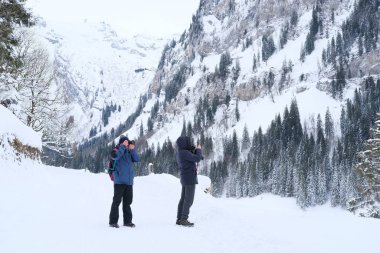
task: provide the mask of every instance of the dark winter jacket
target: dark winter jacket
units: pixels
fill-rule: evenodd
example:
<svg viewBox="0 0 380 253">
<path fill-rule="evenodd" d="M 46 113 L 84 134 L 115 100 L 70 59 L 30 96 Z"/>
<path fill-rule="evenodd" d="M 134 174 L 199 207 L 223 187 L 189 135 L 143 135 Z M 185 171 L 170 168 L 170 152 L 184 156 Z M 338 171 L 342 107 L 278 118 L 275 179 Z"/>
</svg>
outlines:
<svg viewBox="0 0 380 253">
<path fill-rule="evenodd" d="M 178 150 L 177 151 L 176 158 L 180 171 L 181 185 L 194 185 L 198 183 L 197 174 L 197 169 L 196 164 L 201 160 L 202 156 L 201 149 L 195 149 L 195 154 L 191 152 L 191 142 L 189 137 L 179 137 L 176 142 Z"/>
<path fill-rule="evenodd" d="M 136 150 L 137 149 L 130 150 L 124 145 L 120 145 L 119 149 L 115 152 L 112 153 L 112 158 L 116 164 L 115 166 L 114 179 L 114 184 L 120 184 L 133 185 L 134 173 L 133 163 L 138 162 L 140 162 L 140 158 Z"/>
</svg>

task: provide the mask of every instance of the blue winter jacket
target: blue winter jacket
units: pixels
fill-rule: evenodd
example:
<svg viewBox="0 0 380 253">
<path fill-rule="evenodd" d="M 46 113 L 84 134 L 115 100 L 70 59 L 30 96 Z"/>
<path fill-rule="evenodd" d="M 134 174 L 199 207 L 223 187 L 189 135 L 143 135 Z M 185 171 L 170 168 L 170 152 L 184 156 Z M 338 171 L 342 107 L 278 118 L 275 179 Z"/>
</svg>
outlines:
<svg viewBox="0 0 380 253">
<path fill-rule="evenodd" d="M 138 162 L 140 162 L 140 158 L 136 150 L 136 149 L 131 150 L 129 149 L 124 145 L 120 145 L 119 149 L 114 153 L 112 155 L 112 159 L 116 162 L 114 174 L 114 184 L 120 184 L 133 185 L 134 176 L 134 172 L 133 163 Z"/>
<path fill-rule="evenodd" d="M 194 155 L 191 151 L 191 142 L 189 137 L 179 137 L 176 142 L 178 150 L 177 151 L 176 158 L 180 171 L 181 185 L 193 185 L 198 184 L 197 173 L 197 168 L 196 164 L 201 160 L 202 156 L 201 149 L 196 149 Z"/>
</svg>

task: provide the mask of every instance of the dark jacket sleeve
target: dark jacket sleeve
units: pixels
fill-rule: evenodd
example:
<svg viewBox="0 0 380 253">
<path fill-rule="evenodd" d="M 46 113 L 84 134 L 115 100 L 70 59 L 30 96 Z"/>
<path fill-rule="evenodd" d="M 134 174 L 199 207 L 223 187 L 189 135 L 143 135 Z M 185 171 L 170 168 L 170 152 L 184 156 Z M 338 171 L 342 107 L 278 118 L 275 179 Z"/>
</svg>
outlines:
<svg viewBox="0 0 380 253">
<path fill-rule="evenodd" d="M 140 162 L 140 158 L 136 150 L 137 149 L 134 149 L 130 151 L 130 152 L 132 159 L 133 162 Z"/>
<path fill-rule="evenodd" d="M 202 154 L 201 149 L 196 149 L 194 154 L 189 151 L 185 150 L 182 152 L 181 153 L 181 158 L 184 160 L 197 163 L 198 162 L 201 160 L 202 156 Z"/>
<path fill-rule="evenodd" d="M 115 152 L 114 150 L 111 155 L 111 156 L 113 160 L 118 160 L 124 155 L 126 147 L 125 145 L 121 145 L 117 151 Z"/>
</svg>

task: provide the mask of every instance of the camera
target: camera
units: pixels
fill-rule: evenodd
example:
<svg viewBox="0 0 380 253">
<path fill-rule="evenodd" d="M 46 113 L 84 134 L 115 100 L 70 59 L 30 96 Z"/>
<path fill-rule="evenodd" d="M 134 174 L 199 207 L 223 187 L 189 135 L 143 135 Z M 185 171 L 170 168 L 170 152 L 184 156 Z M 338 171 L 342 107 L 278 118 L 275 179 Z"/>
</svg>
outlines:
<svg viewBox="0 0 380 253">
<path fill-rule="evenodd" d="M 191 145 L 188 150 L 192 153 L 195 154 L 196 148 L 195 146 Z"/>
<path fill-rule="evenodd" d="M 191 145 L 189 149 L 188 149 L 191 153 L 196 154 L 196 150 L 197 148 L 196 147 L 192 145 L 192 147 Z M 204 160 L 204 158 L 205 157 L 201 156 L 201 160 Z"/>
</svg>

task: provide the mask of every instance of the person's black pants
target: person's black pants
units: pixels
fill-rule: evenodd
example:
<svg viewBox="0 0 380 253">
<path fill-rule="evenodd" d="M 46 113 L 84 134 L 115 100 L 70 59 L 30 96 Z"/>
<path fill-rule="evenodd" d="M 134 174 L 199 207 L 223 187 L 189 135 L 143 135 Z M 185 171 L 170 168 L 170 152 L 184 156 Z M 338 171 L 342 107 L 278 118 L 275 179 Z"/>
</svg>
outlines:
<svg viewBox="0 0 380 253">
<path fill-rule="evenodd" d="M 131 185 L 119 184 L 114 184 L 114 194 L 109 219 L 109 224 L 115 224 L 118 222 L 119 216 L 119 206 L 121 202 L 122 200 L 123 202 L 123 212 L 124 224 L 132 222 L 132 211 L 130 205 L 132 204 L 133 196 L 133 186 Z"/>
<path fill-rule="evenodd" d="M 182 188 L 181 197 L 178 205 L 177 218 L 179 220 L 187 220 L 189 215 L 190 209 L 191 205 L 192 206 L 194 199 L 195 189 L 195 185 L 183 185 Z"/>
</svg>

